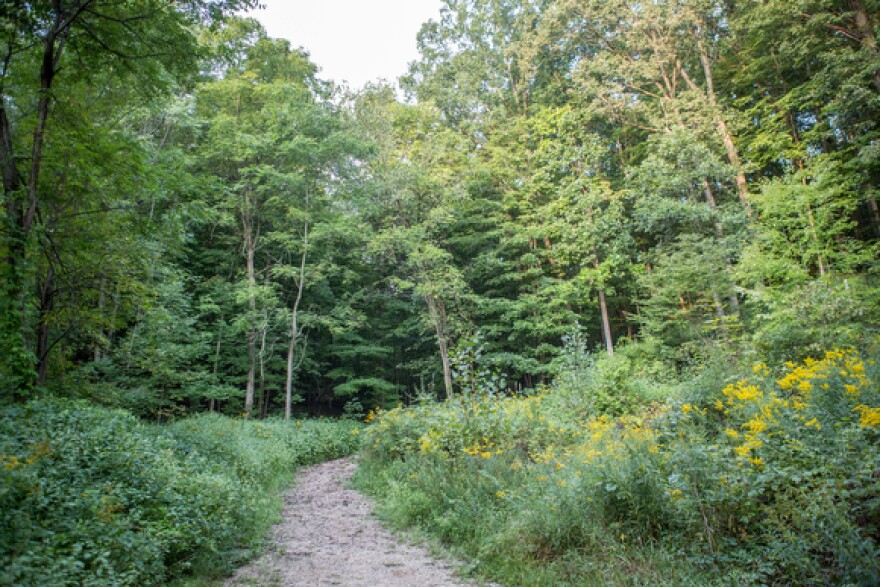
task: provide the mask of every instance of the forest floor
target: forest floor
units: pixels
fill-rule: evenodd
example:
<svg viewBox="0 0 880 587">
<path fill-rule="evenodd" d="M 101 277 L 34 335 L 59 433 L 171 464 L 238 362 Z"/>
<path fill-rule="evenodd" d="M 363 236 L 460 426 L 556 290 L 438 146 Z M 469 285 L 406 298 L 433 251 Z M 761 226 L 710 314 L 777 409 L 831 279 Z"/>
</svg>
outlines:
<svg viewBox="0 0 880 587">
<path fill-rule="evenodd" d="M 404 543 L 387 530 L 371 515 L 372 504 L 360 493 L 346 486 L 357 465 L 352 458 L 331 461 L 302 469 L 298 472 L 296 486 L 285 495 L 282 513 L 283 521 L 276 525 L 265 554 L 237 572 L 226 584 L 230 586 L 304 586 L 393 587 L 397 586 L 438 587 L 464 587 L 471 584 L 453 576 L 453 564 L 433 557 L 425 548 Z"/>
</svg>

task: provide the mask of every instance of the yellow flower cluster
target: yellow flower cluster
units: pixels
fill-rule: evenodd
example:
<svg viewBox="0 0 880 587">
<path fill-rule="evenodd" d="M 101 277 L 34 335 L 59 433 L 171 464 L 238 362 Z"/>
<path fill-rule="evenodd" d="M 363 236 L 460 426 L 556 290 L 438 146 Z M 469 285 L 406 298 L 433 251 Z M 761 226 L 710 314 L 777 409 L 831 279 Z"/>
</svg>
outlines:
<svg viewBox="0 0 880 587">
<path fill-rule="evenodd" d="M 870 407 L 861 403 L 852 410 L 860 413 L 860 426 L 863 428 L 875 428 L 880 426 L 880 407 Z"/>
<path fill-rule="evenodd" d="M 451 399 L 445 403 L 384 411 L 372 410 L 366 421 L 377 420 L 363 434 L 393 458 L 409 453 L 431 454 L 448 461 L 476 467 L 493 467 L 503 462 L 514 479 L 528 479 L 557 496 L 566 487 L 578 487 L 581 471 L 610 472 L 635 455 L 660 467 L 676 458 L 677 439 L 687 440 L 693 426 L 720 431 L 721 438 L 712 443 L 712 450 L 722 449 L 721 455 L 736 462 L 745 474 L 779 464 L 778 460 L 814 441 L 825 441 L 831 432 L 846 426 L 855 433 L 872 434 L 880 430 L 880 404 L 869 366 L 854 350 L 831 350 L 819 358 L 788 364 L 781 374 L 760 363 L 754 366 L 754 381 L 743 379 L 725 387 L 717 400 L 705 406 L 688 402 L 676 407 L 653 407 L 640 416 L 611 417 L 604 415 L 582 421 L 549 406 L 557 406 L 555 397 L 523 396 Z M 519 497 L 516 487 L 504 485 L 492 487 L 497 498 L 510 500 Z M 668 499 L 687 501 L 687 488 L 675 489 L 675 484 L 667 490 Z"/>
<path fill-rule="evenodd" d="M 800 364 L 786 363 L 787 373 L 775 381 L 780 391 L 762 389 L 759 385 L 742 380 L 728 386 L 723 391 L 725 402 L 716 402 L 716 409 L 740 421 L 739 427 L 728 427 L 725 432 L 730 441 L 734 443 L 734 453 L 745 462 L 750 462 L 759 468 L 763 468 L 764 462 L 757 452 L 776 433 L 784 414 L 790 419 L 800 422 L 805 429 L 821 431 L 823 427 L 821 411 L 818 415 L 813 408 L 817 400 L 817 393 L 831 393 L 832 385 L 842 385 L 844 399 L 862 398 L 863 392 L 872 387 L 865 371 L 865 364 L 857 352 L 853 350 L 830 350 L 820 359 L 807 358 Z M 880 407 L 872 407 L 862 403 L 851 410 L 859 413 L 861 428 L 872 428 L 880 426 Z M 765 377 L 771 372 L 765 364 L 759 363 L 753 369 L 756 374 Z"/>
<path fill-rule="evenodd" d="M 364 422 L 369 424 L 378 418 L 381 414 L 382 410 L 378 407 L 376 407 L 368 412 L 368 413 L 364 419 Z"/>
<path fill-rule="evenodd" d="M 481 441 L 463 449 L 463 453 L 473 456 L 478 456 L 484 459 L 492 458 L 490 457 L 503 454 L 503 449 L 497 447 L 495 442 L 490 440 L 487 436 L 483 436 Z"/>
<path fill-rule="evenodd" d="M 739 380 L 736 385 L 732 384 L 726 387 L 723 391 L 723 395 L 728 398 L 727 404 L 732 406 L 737 402 L 751 402 L 759 400 L 763 397 L 763 392 L 755 385 L 750 385 L 746 380 Z"/>
</svg>

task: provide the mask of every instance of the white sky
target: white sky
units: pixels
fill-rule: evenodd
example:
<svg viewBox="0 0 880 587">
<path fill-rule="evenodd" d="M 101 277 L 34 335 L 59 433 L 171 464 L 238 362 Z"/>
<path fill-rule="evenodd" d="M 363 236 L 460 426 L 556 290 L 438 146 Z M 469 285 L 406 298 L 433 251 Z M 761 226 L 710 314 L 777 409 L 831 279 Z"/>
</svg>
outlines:
<svg viewBox="0 0 880 587">
<path fill-rule="evenodd" d="M 422 24 L 430 19 L 438 19 L 442 0 L 261 0 L 266 9 L 254 11 L 250 14 L 261 21 L 271 37 L 289 39 L 293 47 L 302 47 L 310 53 L 312 61 L 322 68 L 318 77 L 339 82 L 346 81 L 352 89 L 359 89 L 367 82 L 381 78 L 393 83 L 407 71 L 407 64 L 417 58 L 416 36 Z"/>
</svg>

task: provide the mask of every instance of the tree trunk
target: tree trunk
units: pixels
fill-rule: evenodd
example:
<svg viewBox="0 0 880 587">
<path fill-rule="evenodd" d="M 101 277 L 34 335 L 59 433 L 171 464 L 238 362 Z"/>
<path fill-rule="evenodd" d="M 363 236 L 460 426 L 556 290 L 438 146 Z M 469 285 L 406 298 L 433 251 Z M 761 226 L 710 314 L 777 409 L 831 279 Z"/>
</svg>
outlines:
<svg viewBox="0 0 880 587">
<path fill-rule="evenodd" d="M 878 208 L 878 203 L 876 198 L 873 194 L 869 194 L 867 198 L 867 202 L 871 218 L 875 236 L 880 237 L 880 208 Z"/>
<path fill-rule="evenodd" d="M 48 119 L 51 96 L 50 92 L 52 83 L 56 72 L 55 68 L 56 62 L 55 48 L 57 29 L 60 24 L 61 15 L 59 10 L 56 14 L 56 26 L 46 37 L 40 74 L 40 88 L 37 109 L 37 124 L 34 129 L 27 203 L 23 215 L 21 228 L 24 235 L 28 234 L 35 218 L 37 206 L 39 182 L 42 160 L 42 150 Z"/>
<path fill-rule="evenodd" d="M 9 306 L 2 309 L 8 322 L 3 327 L 18 332 L 7 337 L 9 347 L 1 350 L 12 358 L 11 371 L 18 377 L 17 387 L 25 389 L 45 381 L 47 355 L 50 349 L 48 338 L 48 325 L 44 320 L 42 298 L 36 337 L 36 371 L 27 356 L 33 357 L 33 346 L 27 341 L 29 326 L 26 305 L 27 280 L 24 274 L 28 261 L 27 243 L 36 217 L 43 146 L 51 102 L 51 89 L 70 26 L 80 11 L 65 19 L 60 2 L 54 2 L 54 22 L 46 29 L 39 74 L 40 85 L 36 110 L 37 120 L 33 133 L 29 179 L 26 201 L 20 195 L 23 180 L 16 166 L 11 129 L 5 108 L 6 98 L 4 89 L 0 87 L 0 163 L 2 167 L 4 194 L 7 204 L 7 229 L 9 233 L 7 248 L 8 273 L 4 295 Z M 13 53 L 13 45 L 9 43 L 4 63 L 5 74 Z M 39 293 L 51 295 L 51 283 L 48 289 Z M 54 282 L 54 275 L 48 275 L 47 282 Z"/>
<path fill-rule="evenodd" d="M 814 217 L 811 205 L 807 204 L 806 208 L 808 221 L 810 229 L 808 232 L 810 236 L 820 250 L 817 253 L 817 261 L 820 274 L 820 278 L 826 276 L 826 264 L 821 253 L 821 242 L 818 237 L 818 231 L 816 230 Z"/>
<path fill-rule="evenodd" d="M 598 293 L 602 322 L 603 334 L 605 341 L 607 352 L 609 356 L 613 356 L 614 352 L 613 342 L 611 333 L 609 316 L 604 291 L 599 288 Z"/>
<path fill-rule="evenodd" d="M 614 352 L 613 340 L 612 337 L 608 310 L 604 290 L 600 287 L 597 288 L 601 316 L 603 337 L 605 342 L 607 352 L 609 356 L 613 356 Z M 599 266 L 598 256 L 594 256 L 594 268 L 598 270 Z"/>
<path fill-rule="evenodd" d="M 213 369 L 214 382 L 216 383 L 218 374 L 219 366 L 219 362 L 221 346 L 222 336 L 222 331 L 218 330 L 218 335 L 215 350 Z M 209 411 L 214 412 L 216 408 L 216 400 L 212 397 L 209 401 Z"/>
<path fill-rule="evenodd" d="M 309 241 L 309 225 L 307 219 L 304 226 L 303 251 L 300 261 L 299 276 L 299 280 L 297 286 L 297 294 L 292 309 L 290 335 L 287 358 L 287 365 L 285 395 L 285 420 L 289 420 L 291 416 L 292 402 L 292 385 L 293 373 L 295 369 L 294 364 L 294 356 L 296 351 L 299 333 L 298 326 L 298 311 L 302 298 L 304 288 L 305 272 Z"/>
<path fill-rule="evenodd" d="M 445 303 L 434 295 L 428 293 L 425 298 L 430 314 L 434 323 L 443 372 L 446 397 L 450 398 L 454 396 L 450 361 L 448 351 L 448 336 L 446 330 L 447 315 L 445 309 Z"/>
<path fill-rule="evenodd" d="M 37 329 L 37 349 L 36 351 L 38 363 L 37 374 L 37 385 L 44 385 L 46 381 L 48 370 L 48 357 L 50 349 L 49 330 L 49 315 L 54 305 L 54 268 L 50 262 L 45 280 L 40 288 L 39 311 L 39 317 Z"/>
<path fill-rule="evenodd" d="M 717 211 L 717 204 L 710 184 L 707 178 L 703 178 L 703 184 L 704 192 L 709 206 L 713 211 Z M 739 311 L 739 304 L 736 291 L 734 290 L 729 293 L 728 298 L 731 309 L 738 314 Z M 715 226 L 716 233 L 720 240 L 724 234 L 723 227 L 720 221 L 716 221 Z M 728 274 L 733 276 L 733 265 L 728 257 L 725 262 Z M 724 313 L 719 300 L 717 306 L 722 318 Z M 713 296 L 717 296 L 713 292 Z"/>
<path fill-rule="evenodd" d="M 742 170 L 742 163 L 731 133 L 724 118 L 714 90 L 714 81 L 710 58 L 703 43 L 698 29 L 694 33 L 706 82 L 706 89 L 702 90 L 690 77 L 683 65 L 678 66 L 684 80 L 692 90 L 705 94 L 713 113 L 714 121 L 721 138 L 729 162 L 736 171 L 735 181 L 740 202 L 750 216 L 750 209 L 748 185 L 747 180 Z"/>
<path fill-rule="evenodd" d="M 104 312 L 105 299 L 106 275 L 102 274 L 99 287 L 97 306 L 97 312 L 99 316 L 103 316 Z M 100 340 L 101 333 L 93 351 L 93 361 L 97 362 L 103 359 L 104 342 Z"/>
<path fill-rule="evenodd" d="M 253 409 L 255 385 L 256 357 L 256 329 L 253 323 L 256 307 L 255 291 L 256 286 L 255 263 L 256 238 L 254 233 L 253 220 L 253 212 L 251 208 L 250 193 L 248 192 L 245 197 L 245 208 L 242 219 L 244 231 L 244 239 L 248 288 L 248 311 L 249 309 L 247 340 L 248 366 L 244 413 L 249 417 Z"/>
<path fill-rule="evenodd" d="M 259 374 L 259 385 L 257 397 L 258 399 L 258 417 L 262 417 L 264 413 L 265 397 L 265 367 L 266 341 L 268 329 L 268 315 L 264 308 L 263 322 L 259 331 L 260 341 L 260 347 L 257 354 L 258 358 Z"/>
</svg>

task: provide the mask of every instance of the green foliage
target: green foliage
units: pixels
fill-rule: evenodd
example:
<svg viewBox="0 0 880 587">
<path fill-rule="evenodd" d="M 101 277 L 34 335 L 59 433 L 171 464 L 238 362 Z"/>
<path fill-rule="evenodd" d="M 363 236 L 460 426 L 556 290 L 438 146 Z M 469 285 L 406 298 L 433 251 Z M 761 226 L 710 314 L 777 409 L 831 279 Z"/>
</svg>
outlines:
<svg viewBox="0 0 880 587">
<path fill-rule="evenodd" d="M 453 400 L 382 413 L 366 432 L 359 484 L 379 500 L 383 515 L 396 526 L 416 527 L 457 548 L 484 574 L 508 584 L 798 584 L 875 584 L 879 575 L 877 530 L 880 524 L 876 470 L 880 457 L 877 433 L 880 428 L 880 375 L 874 343 L 863 351 L 833 349 L 798 364 L 790 362 L 773 371 L 761 362 L 733 383 L 705 391 L 699 403 L 672 401 L 617 418 L 578 410 L 560 410 L 569 400 L 563 387 L 537 396 Z M 561 382 L 588 382 L 596 370 L 571 350 L 578 372 L 561 378 Z"/>
<path fill-rule="evenodd" d="M 756 317 L 759 324 L 754 330 L 753 339 L 759 353 L 770 361 L 779 361 L 788 357 L 801 359 L 821 352 L 823 348 L 859 346 L 876 335 L 880 318 L 877 314 L 878 289 L 872 278 L 865 278 L 857 275 L 847 276 L 834 275 L 823 279 L 811 280 L 789 288 L 770 288 L 758 290 L 755 295 L 757 307 L 763 310 Z"/>
<path fill-rule="evenodd" d="M 37 400 L 25 405 L 4 408 L 0 416 L 0 537 L 1 582 L 19 585 L 159 585 L 173 577 L 191 573 L 221 574 L 259 545 L 262 535 L 275 516 L 277 495 L 295 467 L 349 454 L 358 445 L 357 424 L 310 421 L 287 423 L 276 421 L 252 422 L 207 415 L 160 427 L 140 423 L 128 412 L 96 408 L 80 402 Z"/>
<path fill-rule="evenodd" d="M 453 382 L 458 392 L 468 397 L 499 394 L 504 392 L 506 388 L 506 380 L 497 367 L 491 364 L 489 358 L 485 357 L 485 347 L 482 335 L 478 333 L 470 337 L 463 337 L 450 352 L 450 358 Z"/>
<path fill-rule="evenodd" d="M 630 343 L 619 348 L 612 357 L 604 353 L 591 353 L 587 346 L 587 336 L 577 323 L 571 333 L 563 337 L 563 349 L 553 363 L 554 383 L 554 392 L 548 399 L 557 410 L 570 415 L 585 418 L 606 414 L 617 416 L 637 412 L 653 402 L 666 400 L 673 392 L 674 376 L 670 376 L 672 361 L 665 361 L 657 345 L 642 341 Z"/>
</svg>

